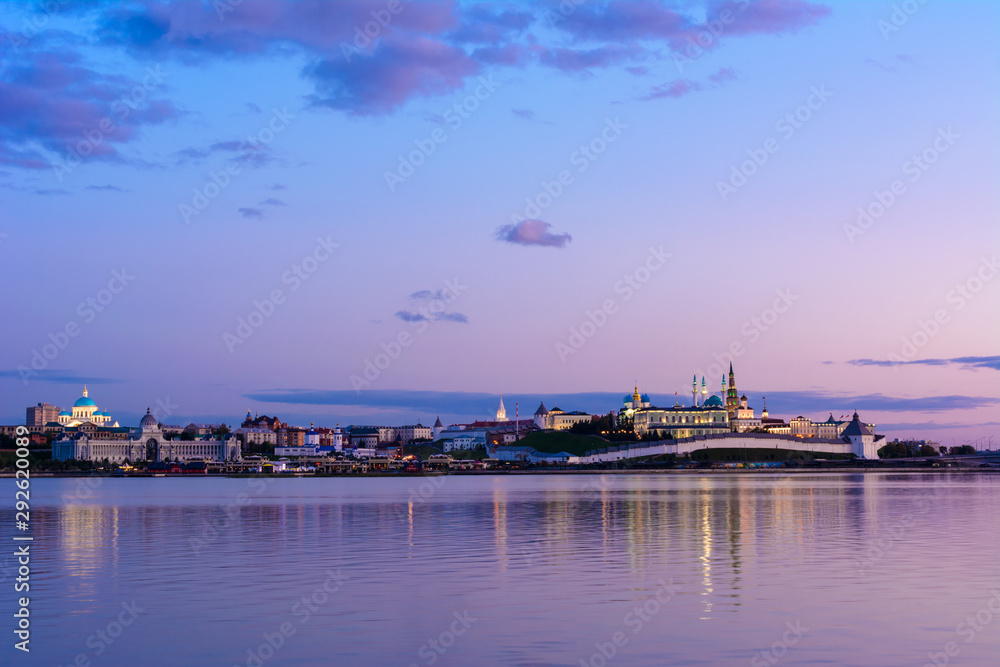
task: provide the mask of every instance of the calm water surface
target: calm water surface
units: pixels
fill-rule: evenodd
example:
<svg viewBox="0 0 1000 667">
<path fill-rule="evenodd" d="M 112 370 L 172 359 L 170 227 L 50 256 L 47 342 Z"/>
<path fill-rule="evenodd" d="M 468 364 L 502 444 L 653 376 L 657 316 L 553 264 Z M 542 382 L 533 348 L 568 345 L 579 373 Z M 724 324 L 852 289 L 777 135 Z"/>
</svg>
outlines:
<svg viewBox="0 0 1000 667">
<path fill-rule="evenodd" d="M 33 479 L 32 652 L 28 658 L 13 650 L 8 619 L 2 664 L 71 665 L 431 665 L 924 665 L 936 660 L 965 665 L 1000 665 L 1000 612 L 1000 575 L 1000 476 L 933 473 L 927 474 L 456 476 L 437 478 L 213 479 L 104 479 L 92 490 L 80 479 Z M 2 570 L 4 615 L 14 610 L 10 556 Z M 10 544 L 11 503 L 0 510 L 5 544 Z"/>
</svg>

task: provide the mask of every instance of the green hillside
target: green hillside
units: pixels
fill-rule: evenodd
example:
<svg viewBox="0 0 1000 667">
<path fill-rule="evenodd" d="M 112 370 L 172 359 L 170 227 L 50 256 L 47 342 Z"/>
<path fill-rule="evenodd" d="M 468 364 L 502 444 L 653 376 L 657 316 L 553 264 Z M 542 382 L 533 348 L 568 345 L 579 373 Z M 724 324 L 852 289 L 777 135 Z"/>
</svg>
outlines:
<svg viewBox="0 0 1000 667">
<path fill-rule="evenodd" d="M 523 445 L 532 447 L 542 453 L 551 453 L 566 452 L 573 455 L 583 455 L 590 450 L 608 447 L 610 443 L 594 436 L 576 434 L 558 431 L 549 431 L 547 432 L 535 432 L 518 441 L 516 445 Z"/>
</svg>

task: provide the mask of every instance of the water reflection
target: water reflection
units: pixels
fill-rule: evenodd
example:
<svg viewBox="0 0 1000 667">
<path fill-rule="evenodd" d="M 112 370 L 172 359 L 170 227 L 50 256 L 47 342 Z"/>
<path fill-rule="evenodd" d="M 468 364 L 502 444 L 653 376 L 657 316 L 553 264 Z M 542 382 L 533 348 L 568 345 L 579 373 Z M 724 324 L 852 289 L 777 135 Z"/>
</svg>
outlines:
<svg viewBox="0 0 1000 667">
<path fill-rule="evenodd" d="M 249 489 L 245 480 L 108 480 L 91 499 L 77 505 L 62 505 L 67 482 L 41 479 L 36 486 L 36 626 L 39 664 L 69 664 L 93 632 L 109 622 L 123 601 L 135 600 L 150 610 L 99 661 L 105 665 L 131 665 L 139 655 L 149 664 L 245 664 L 246 650 L 283 619 L 335 569 L 349 576 L 343 588 L 317 609 L 268 665 L 301 664 L 427 664 L 417 651 L 466 609 L 480 620 L 440 658 L 438 664 L 578 664 L 623 626 L 628 611 L 648 601 L 668 578 L 680 592 L 621 649 L 621 664 L 719 664 L 743 662 L 781 636 L 785 623 L 799 619 L 815 630 L 789 653 L 788 663 L 888 664 L 915 663 L 954 638 L 955 623 L 984 606 L 983 594 L 1000 576 L 995 556 L 1000 546 L 995 528 L 1000 496 L 995 478 L 973 475 L 648 475 L 450 477 L 426 496 L 414 497 L 412 478 L 278 480 L 242 504 L 234 500 Z M 1000 646 L 1000 633 L 984 632 L 961 650 L 965 661 L 987 660 Z M 903 535 L 874 552 L 871 547 L 908 513 L 914 518 Z M 187 638 L 164 644 L 163 636 Z"/>
</svg>

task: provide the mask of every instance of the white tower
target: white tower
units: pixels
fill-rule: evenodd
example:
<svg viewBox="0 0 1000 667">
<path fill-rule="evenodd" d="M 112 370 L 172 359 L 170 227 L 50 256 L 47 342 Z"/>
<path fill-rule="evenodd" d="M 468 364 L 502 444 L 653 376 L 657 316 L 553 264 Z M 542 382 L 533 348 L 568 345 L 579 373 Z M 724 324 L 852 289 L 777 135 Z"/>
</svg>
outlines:
<svg viewBox="0 0 1000 667">
<path fill-rule="evenodd" d="M 496 417 L 495 421 L 500 422 L 504 422 L 508 421 L 504 404 L 501 395 L 499 405 L 496 413 Z"/>
</svg>

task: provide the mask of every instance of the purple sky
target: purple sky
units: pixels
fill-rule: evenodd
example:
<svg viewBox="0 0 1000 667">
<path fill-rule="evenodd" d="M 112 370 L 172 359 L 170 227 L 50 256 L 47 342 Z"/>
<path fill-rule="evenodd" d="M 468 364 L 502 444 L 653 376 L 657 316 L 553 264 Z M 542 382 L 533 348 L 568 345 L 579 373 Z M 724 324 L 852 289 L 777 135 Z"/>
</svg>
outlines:
<svg viewBox="0 0 1000 667">
<path fill-rule="evenodd" d="M 920 436 L 952 444 L 1000 434 L 998 228 L 998 30 L 1000 10 L 995 3 L 900 3 L 734 2 L 495 3 L 137 2 L 125 6 L 57 1 L 0 8 L 0 274 L 4 312 L 0 420 L 20 423 L 26 406 L 42 401 L 68 407 L 86 382 L 99 405 L 129 425 L 158 401 L 172 406 L 168 421 L 236 420 L 249 409 L 301 423 L 393 423 L 486 417 L 502 392 L 509 412 L 532 413 L 542 399 L 565 409 L 614 410 L 635 382 L 658 403 L 689 402 L 691 374 L 706 375 L 712 392 L 732 357 L 739 386 L 758 409 L 765 394 L 773 416 L 824 418 L 856 409 L 890 436 Z"/>
</svg>

